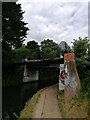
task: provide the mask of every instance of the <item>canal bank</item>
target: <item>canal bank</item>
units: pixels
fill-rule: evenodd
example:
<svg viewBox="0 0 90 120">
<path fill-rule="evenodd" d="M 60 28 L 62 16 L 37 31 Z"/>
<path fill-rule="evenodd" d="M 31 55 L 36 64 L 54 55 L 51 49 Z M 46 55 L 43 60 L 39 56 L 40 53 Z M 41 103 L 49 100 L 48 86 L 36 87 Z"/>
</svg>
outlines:
<svg viewBox="0 0 90 120">
<path fill-rule="evenodd" d="M 40 69 L 39 80 L 35 82 L 31 82 L 23 83 L 21 79 L 23 78 L 21 77 L 19 81 L 19 76 L 18 77 L 19 72 L 16 76 L 15 72 L 9 73 L 9 69 L 7 75 L 5 78 L 5 82 L 6 81 L 4 85 L 4 76 L 3 79 L 2 96 L 2 120 L 5 119 L 9 118 L 11 120 L 15 118 L 20 115 L 20 112 L 24 107 L 27 101 L 32 98 L 33 95 L 39 90 L 46 87 L 47 85 L 47 87 L 52 85 L 58 82 L 59 70 L 55 69 Z M 18 81 L 18 84 L 17 85 L 13 83 L 17 83 L 15 82 Z M 21 81 L 20 85 L 19 82 L 20 81 Z M 14 81 L 13 79 L 14 77 Z M 6 70 L 7 72 L 7 69 Z M 9 84 L 6 84 L 7 83 Z M 12 83 L 14 84 L 11 84 Z"/>
<path fill-rule="evenodd" d="M 25 104 L 28 100 L 29 99 L 31 99 L 34 93 L 35 94 L 37 92 L 38 88 L 38 82 L 31 82 L 33 83 L 23 84 L 22 85 L 13 87 L 14 86 L 10 87 L 3 87 L 2 90 L 2 120 L 5 119 L 9 118 L 11 120 L 15 118 L 17 117 L 15 116 L 19 116 L 20 111 L 24 108 Z"/>
<path fill-rule="evenodd" d="M 80 96 L 77 98 L 72 99 L 69 103 L 67 102 L 65 102 L 64 97 L 64 93 L 63 91 L 59 91 L 58 88 L 58 84 L 57 84 L 50 86 L 41 90 L 37 92 L 38 93 L 34 95 L 31 100 L 28 101 L 24 108 L 20 113 L 20 118 L 89 118 L 89 116 L 88 112 L 89 108 L 88 104 L 89 100 L 85 98 L 85 99 L 80 98 Z"/>
<path fill-rule="evenodd" d="M 33 96 L 31 100 L 27 102 L 26 106 L 25 107 L 21 112 L 20 114 L 20 118 L 61 118 L 61 114 L 59 109 L 57 97 L 58 88 L 58 84 L 54 84 L 56 85 L 53 85 L 49 87 L 43 89 Z"/>
</svg>

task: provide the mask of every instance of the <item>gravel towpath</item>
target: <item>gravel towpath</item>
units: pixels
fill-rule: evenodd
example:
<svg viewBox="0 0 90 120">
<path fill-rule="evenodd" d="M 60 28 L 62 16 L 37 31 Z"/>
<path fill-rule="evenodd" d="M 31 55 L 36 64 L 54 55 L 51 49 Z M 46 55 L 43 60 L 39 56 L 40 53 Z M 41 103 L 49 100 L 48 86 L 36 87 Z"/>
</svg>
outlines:
<svg viewBox="0 0 90 120">
<path fill-rule="evenodd" d="M 33 118 L 61 118 L 61 114 L 59 108 L 57 98 L 58 84 L 56 84 L 54 85 L 49 87 L 44 90 L 41 94 L 37 104 L 36 105 L 35 110 L 34 108 Z"/>
</svg>

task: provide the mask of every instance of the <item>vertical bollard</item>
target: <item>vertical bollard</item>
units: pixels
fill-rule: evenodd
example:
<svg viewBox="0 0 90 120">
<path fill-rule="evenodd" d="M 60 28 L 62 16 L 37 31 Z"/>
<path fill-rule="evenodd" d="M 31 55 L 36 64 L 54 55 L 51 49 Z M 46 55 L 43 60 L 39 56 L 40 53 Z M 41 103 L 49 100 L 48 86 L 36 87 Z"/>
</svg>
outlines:
<svg viewBox="0 0 90 120">
<path fill-rule="evenodd" d="M 79 95 L 80 89 L 80 81 L 77 71 L 75 61 L 75 54 L 73 53 L 66 53 L 68 54 L 64 54 L 64 60 L 65 74 L 65 88 L 64 92 L 65 98 L 65 102 L 68 101 L 69 101 L 74 97 Z"/>
</svg>

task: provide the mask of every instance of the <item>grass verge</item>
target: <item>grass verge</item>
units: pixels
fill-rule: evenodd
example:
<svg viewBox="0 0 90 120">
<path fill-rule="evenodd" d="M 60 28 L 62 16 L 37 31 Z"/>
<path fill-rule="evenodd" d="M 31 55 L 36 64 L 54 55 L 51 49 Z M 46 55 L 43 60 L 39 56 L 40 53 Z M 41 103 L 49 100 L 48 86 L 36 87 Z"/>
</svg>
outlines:
<svg viewBox="0 0 90 120">
<path fill-rule="evenodd" d="M 32 118 L 32 116 L 35 106 L 38 101 L 38 100 L 40 97 L 40 96 L 44 89 L 39 90 L 36 94 L 33 95 L 33 96 L 30 100 L 29 99 L 24 108 L 20 113 L 20 117 L 18 118 Z"/>
<path fill-rule="evenodd" d="M 77 98 L 74 98 L 69 102 L 66 103 L 64 99 L 64 92 L 61 91 L 57 93 L 58 104 L 59 106 L 60 111 L 62 114 L 62 118 L 89 118 L 88 112 L 89 108 L 89 103 L 88 105 L 89 100 L 87 98 L 83 99 L 79 98 L 81 97 Z"/>
</svg>

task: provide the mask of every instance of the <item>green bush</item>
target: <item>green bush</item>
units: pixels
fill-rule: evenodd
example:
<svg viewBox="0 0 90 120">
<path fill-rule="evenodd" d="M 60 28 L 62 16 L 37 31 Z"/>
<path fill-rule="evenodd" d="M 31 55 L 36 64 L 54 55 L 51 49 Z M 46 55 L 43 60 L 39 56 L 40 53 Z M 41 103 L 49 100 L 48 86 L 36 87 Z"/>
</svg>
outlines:
<svg viewBox="0 0 90 120">
<path fill-rule="evenodd" d="M 14 86 L 22 84 L 23 76 L 23 68 L 21 67 L 12 67 L 8 66 L 10 67 L 4 67 L 2 73 L 2 85 L 3 87 L 8 86 Z"/>
</svg>

